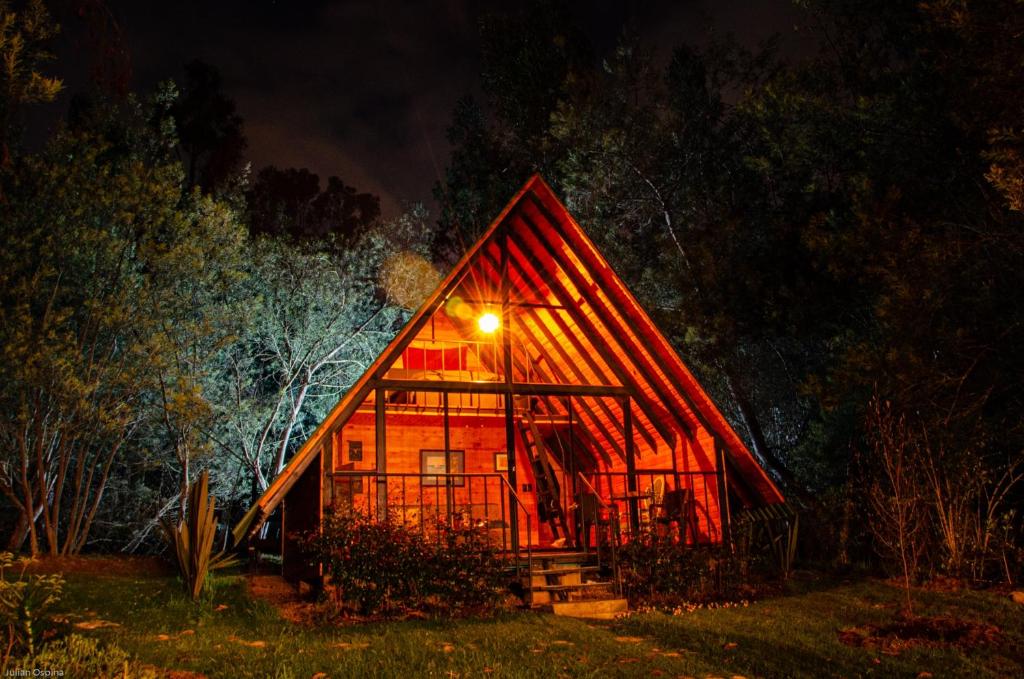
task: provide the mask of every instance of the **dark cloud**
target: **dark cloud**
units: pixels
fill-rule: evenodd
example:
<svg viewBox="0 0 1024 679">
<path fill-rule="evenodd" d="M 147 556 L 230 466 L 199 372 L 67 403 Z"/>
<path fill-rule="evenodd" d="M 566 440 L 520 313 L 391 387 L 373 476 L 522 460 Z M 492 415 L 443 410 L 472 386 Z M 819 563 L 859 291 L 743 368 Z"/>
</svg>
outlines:
<svg viewBox="0 0 1024 679">
<path fill-rule="evenodd" d="M 384 214 L 395 214 L 404 202 L 431 201 L 430 191 L 449 154 L 445 133 L 455 102 L 467 93 L 478 93 L 479 51 L 477 27 L 482 12 L 521 6 L 520 2 L 417 2 L 398 0 L 331 2 L 323 0 L 187 0 L 148 2 L 141 0 L 110 0 L 109 5 L 123 32 L 132 57 L 133 89 L 148 89 L 167 77 L 180 77 L 183 64 L 199 57 L 221 69 L 227 93 L 235 99 L 249 138 L 248 158 L 256 169 L 264 165 L 305 167 L 323 177 L 338 175 L 351 185 L 381 195 Z M 789 31 L 797 15 L 786 0 L 672 2 L 668 1 L 578 0 L 569 6 L 600 52 L 612 48 L 627 22 L 649 45 L 665 52 L 680 41 L 702 41 L 710 27 L 751 44 L 775 31 Z M 64 21 L 71 38 L 60 55 L 71 89 L 85 85 L 86 40 L 73 38 L 85 32 L 70 14 Z"/>
</svg>

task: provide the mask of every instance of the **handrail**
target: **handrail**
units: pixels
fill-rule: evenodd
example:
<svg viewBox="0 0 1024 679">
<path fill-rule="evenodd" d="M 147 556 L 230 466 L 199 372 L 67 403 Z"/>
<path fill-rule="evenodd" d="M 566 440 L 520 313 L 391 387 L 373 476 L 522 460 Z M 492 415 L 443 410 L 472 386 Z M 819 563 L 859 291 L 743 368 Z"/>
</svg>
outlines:
<svg viewBox="0 0 1024 679">
<path fill-rule="evenodd" d="M 515 490 L 503 475 L 499 475 L 502 484 L 508 489 L 510 497 L 513 498 L 517 506 L 521 508 L 526 518 L 527 528 L 527 572 L 528 580 L 532 575 L 532 542 L 533 538 L 532 531 L 532 518 L 529 512 Z M 515 557 L 517 562 L 516 567 L 518 575 L 519 561 L 519 549 L 518 536 L 516 536 L 516 552 Z"/>
<path fill-rule="evenodd" d="M 576 473 L 578 477 L 586 486 L 599 502 L 604 509 L 611 509 L 612 505 L 606 502 L 600 494 L 586 478 L 581 471 Z"/>
</svg>

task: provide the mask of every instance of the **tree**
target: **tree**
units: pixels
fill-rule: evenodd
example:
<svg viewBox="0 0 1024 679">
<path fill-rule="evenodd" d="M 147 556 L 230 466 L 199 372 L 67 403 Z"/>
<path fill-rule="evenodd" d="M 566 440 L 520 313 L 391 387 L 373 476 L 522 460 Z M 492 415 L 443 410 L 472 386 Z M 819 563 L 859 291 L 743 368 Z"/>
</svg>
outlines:
<svg viewBox="0 0 1024 679">
<path fill-rule="evenodd" d="M 42 66 L 54 58 L 46 46 L 59 31 L 59 27 L 52 19 L 42 0 L 29 0 L 20 10 L 12 8 L 12 2 L 5 0 L 0 3 L 0 145 L 0 166 L 7 167 L 11 161 L 10 146 L 15 139 L 18 113 L 25 104 L 51 102 L 64 86 L 60 79 L 45 75 L 41 70 Z"/>
<path fill-rule="evenodd" d="M 329 177 L 326 186 L 321 190 L 319 177 L 305 168 L 301 169 L 290 168 L 282 170 L 271 165 L 260 170 L 248 195 L 251 231 L 254 235 L 287 236 L 298 241 L 319 242 L 323 245 L 331 242 L 340 247 L 346 247 L 356 243 L 380 218 L 380 202 L 377 196 L 359 191 L 336 176 Z"/>
<path fill-rule="evenodd" d="M 163 160 L 170 145 L 112 124 L 106 129 L 61 132 L 40 155 L 20 157 L 4 188 L 9 205 L 0 218 L 3 288 L 0 307 L 0 336 L 4 350 L 2 390 L 0 489 L 20 515 L 11 546 L 18 547 L 27 535 L 32 553 L 44 548 L 53 555 L 75 554 L 84 547 L 116 463 L 156 412 L 165 422 L 192 415 L 188 401 L 195 393 L 195 376 L 203 371 L 200 339 L 209 335 L 209 307 L 188 292 L 200 291 L 212 302 L 219 302 L 215 280 L 229 275 L 220 258 L 245 235 L 224 206 L 196 193 L 183 193 L 180 165 Z M 105 133 L 119 129 L 118 142 L 144 138 L 150 141 L 138 147 L 114 144 Z M 147 115 L 130 113 L 127 121 L 152 119 Z"/>
<path fill-rule="evenodd" d="M 235 102 L 224 93 L 221 73 L 212 65 L 196 60 L 186 65 L 184 82 L 181 86 L 181 94 L 170 111 L 175 121 L 186 174 L 186 187 L 200 186 L 207 193 L 223 190 L 241 167 L 242 155 L 247 145 L 242 118 L 237 114 Z"/>
<path fill-rule="evenodd" d="M 348 248 L 329 253 L 315 247 L 298 245 L 288 241 L 260 238 L 249 244 L 251 303 L 244 331 L 223 358 L 217 398 L 219 422 L 214 439 L 222 450 L 236 458 L 247 473 L 254 493 L 261 493 L 281 470 L 292 452 L 309 432 L 303 429 L 318 422 L 373 361 L 408 315 L 408 310 L 387 291 L 381 279 L 388 262 L 400 256 L 423 257 L 426 238 L 423 213 L 416 211 L 368 232 Z"/>
<path fill-rule="evenodd" d="M 554 177 L 558 160 L 568 151 L 549 134 L 550 117 L 564 97 L 567 86 L 593 65 L 593 53 L 584 33 L 573 22 L 566 3 L 561 0 L 533 0 L 517 11 L 488 13 L 481 21 L 482 66 L 481 83 L 486 100 L 481 103 L 467 97 L 458 103 L 447 135 L 454 149 L 443 179 L 435 186 L 434 195 L 440 205 L 439 229 L 434 248 L 435 254 L 452 264 L 471 245 L 529 175 L 540 170 L 550 179 Z"/>
</svg>

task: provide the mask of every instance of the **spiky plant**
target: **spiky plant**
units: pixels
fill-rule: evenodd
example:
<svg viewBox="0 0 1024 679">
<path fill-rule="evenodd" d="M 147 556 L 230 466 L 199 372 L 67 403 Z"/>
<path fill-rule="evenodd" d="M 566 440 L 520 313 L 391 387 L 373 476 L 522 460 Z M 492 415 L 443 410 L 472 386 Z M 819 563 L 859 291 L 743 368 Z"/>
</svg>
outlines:
<svg viewBox="0 0 1024 679">
<path fill-rule="evenodd" d="M 209 571 L 234 565 L 238 561 L 234 555 L 224 552 L 212 554 L 213 541 L 216 533 L 216 522 L 214 514 L 215 499 L 208 494 L 208 472 L 204 470 L 200 475 L 189 487 L 185 514 L 177 524 L 166 520 L 161 521 L 167 541 L 176 557 L 182 577 L 192 599 L 197 600 L 202 591 Z"/>
</svg>

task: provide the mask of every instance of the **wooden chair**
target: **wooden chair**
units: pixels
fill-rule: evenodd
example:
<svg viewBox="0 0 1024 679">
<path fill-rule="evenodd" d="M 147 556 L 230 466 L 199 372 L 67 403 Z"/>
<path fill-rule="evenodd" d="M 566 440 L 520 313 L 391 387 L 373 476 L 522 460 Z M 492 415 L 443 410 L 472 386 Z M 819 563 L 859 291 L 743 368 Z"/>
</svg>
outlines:
<svg viewBox="0 0 1024 679">
<path fill-rule="evenodd" d="M 596 546 L 599 550 L 607 538 L 615 539 L 614 535 L 610 535 L 613 522 L 608 510 L 603 507 L 597 495 L 593 493 L 585 492 L 580 495 L 578 507 L 581 530 L 581 543 L 586 552 L 590 547 L 590 528 L 596 528 Z"/>
<path fill-rule="evenodd" d="M 670 531 L 672 522 L 676 523 L 679 531 L 679 539 L 683 542 L 687 542 L 687 529 L 695 539 L 696 535 L 695 528 L 692 524 L 692 495 L 691 490 L 684 488 L 667 491 L 664 495 L 661 510 L 656 519 L 659 525 L 666 527 L 666 531 Z"/>
</svg>

